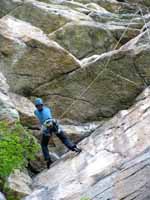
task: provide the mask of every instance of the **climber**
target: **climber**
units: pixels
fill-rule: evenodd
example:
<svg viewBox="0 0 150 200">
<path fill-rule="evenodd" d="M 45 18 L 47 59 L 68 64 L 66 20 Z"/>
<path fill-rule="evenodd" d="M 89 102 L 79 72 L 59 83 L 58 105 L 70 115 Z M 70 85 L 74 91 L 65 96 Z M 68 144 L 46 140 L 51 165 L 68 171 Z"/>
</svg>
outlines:
<svg viewBox="0 0 150 200">
<path fill-rule="evenodd" d="M 41 127 L 42 137 L 41 142 L 41 146 L 43 154 L 44 157 L 47 163 L 47 167 L 49 170 L 49 168 L 52 163 L 48 148 L 48 144 L 51 136 L 52 136 L 52 133 L 56 134 L 56 135 L 63 143 L 66 146 L 72 151 L 79 153 L 81 152 L 81 149 L 76 146 L 76 144 L 72 143 L 67 137 L 64 133 L 63 129 L 60 127 L 57 121 L 58 120 L 53 119 L 52 116 L 51 109 L 47 108 L 49 107 L 44 106 L 43 101 L 41 98 L 37 98 L 35 101 L 36 110 L 34 112 L 35 115 L 38 119 L 40 123 Z"/>
</svg>

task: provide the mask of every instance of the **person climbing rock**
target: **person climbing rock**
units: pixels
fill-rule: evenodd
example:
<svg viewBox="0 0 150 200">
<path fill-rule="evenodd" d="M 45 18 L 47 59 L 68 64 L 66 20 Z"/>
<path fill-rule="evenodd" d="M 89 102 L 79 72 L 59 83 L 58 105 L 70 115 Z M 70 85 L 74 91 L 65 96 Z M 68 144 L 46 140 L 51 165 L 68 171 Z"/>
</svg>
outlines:
<svg viewBox="0 0 150 200">
<path fill-rule="evenodd" d="M 52 163 L 52 161 L 49 153 L 48 146 L 49 141 L 52 135 L 52 133 L 56 134 L 56 135 L 69 150 L 79 153 L 82 151 L 81 149 L 77 147 L 78 146 L 70 141 L 70 140 L 65 134 L 63 130 L 59 125 L 57 121 L 58 120 L 53 119 L 51 109 L 45 106 L 42 99 L 40 98 L 36 98 L 35 101 L 35 105 L 36 109 L 34 112 L 35 115 L 38 119 L 40 123 L 41 127 L 42 137 L 41 142 L 41 146 L 43 154 L 44 157 L 47 163 L 47 167 L 49 170 L 49 168 Z"/>
</svg>

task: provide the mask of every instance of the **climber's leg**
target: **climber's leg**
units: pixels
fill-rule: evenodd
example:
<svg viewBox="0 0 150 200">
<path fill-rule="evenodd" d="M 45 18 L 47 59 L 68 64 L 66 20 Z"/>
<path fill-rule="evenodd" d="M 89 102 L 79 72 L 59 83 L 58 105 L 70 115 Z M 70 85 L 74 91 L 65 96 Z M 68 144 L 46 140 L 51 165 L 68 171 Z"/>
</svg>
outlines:
<svg viewBox="0 0 150 200">
<path fill-rule="evenodd" d="M 76 152 L 80 153 L 81 151 L 81 149 L 80 149 L 76 146 L 77 145 L 72 142 L 71 141 L 65 134 L 63 130 L 59 128 L 57 132 L 56 131 L 56 136 L 60 139 L 65 146 L 69 148 L 67 149 L 69 149 Z"/>
<path fill-rule="evenodd" d="M 44 160 L 48 160 L 50 157 L 48 148 L 48 144 L 50 137 L 51 136 L 45 135 L 43 133 L 41 141 L 41 146 L 44 158 L 46 159 Z"/>
<path fill-rule="evenodd" d="M 42 150 L 43 154 L 44 157 L 47 162 L 47 168 L 49 168 L 51 163 L 52 163 L 49 152 L 48 147 L 49 140 L 51 136 L 49 135 L 42 134 L 41 145 Z"/>
</svg>

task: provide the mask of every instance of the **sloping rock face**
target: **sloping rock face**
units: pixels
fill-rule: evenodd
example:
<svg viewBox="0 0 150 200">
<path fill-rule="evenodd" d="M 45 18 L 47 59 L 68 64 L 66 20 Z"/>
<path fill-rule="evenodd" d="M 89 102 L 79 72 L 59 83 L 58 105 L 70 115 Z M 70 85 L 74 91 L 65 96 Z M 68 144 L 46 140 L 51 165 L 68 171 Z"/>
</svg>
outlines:
<svg viewBox="0 0 150 200">
<path fill-rule="evenodd" d="M 149 121 L 150 115 L 150 108 L 149 104 L 150 100 L 150 88 L 147 88 L 136 100 L 135 104 L 128 110 L 123 110 L 99 128 L 90 136 L 82 141 L 80 145 L 84 151 L 80 155 L 76 156 L 72 153 L 68 153 L 59 163 L 55 165 L 49 170 L 42 173 L 35 178 L 33 186 L 34 186 L 34 192 L 29 196 L 24 199 L 29 200 L 35 199 L 38 200 L 70 200 L 68 199 L 78 200 L 82 197 L 87 197 L 94 200 L 104 199 L 117 200 L 125 199 L 126 200 L 132 199 L 141 200 L 149 200 L 150 196 L 150 179 L 149 181 L 150 169 L 149 167 L 150 163 L 150 125 Z"/>
</svg>

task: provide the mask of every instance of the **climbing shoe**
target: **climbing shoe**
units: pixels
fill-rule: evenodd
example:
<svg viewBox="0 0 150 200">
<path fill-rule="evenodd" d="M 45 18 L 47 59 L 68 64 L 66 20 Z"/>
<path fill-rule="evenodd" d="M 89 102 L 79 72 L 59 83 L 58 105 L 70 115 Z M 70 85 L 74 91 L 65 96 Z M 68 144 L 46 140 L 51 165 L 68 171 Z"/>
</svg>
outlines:
<svg viewBox="0 0 150 200">
<path fill-rule="evenodd" d="M 52 162 L 50 158 L 48 159 L 46 165 L 47 163 L 47 169 L 49 169 L 51 164 L 52 164 Z"/>
<path fill-rule="evenodd" d="M 76 147 L 74 147 L 74 151 L 78 153 L 81 153 L 82 151 L 80 148 Z"/>
</svg>

